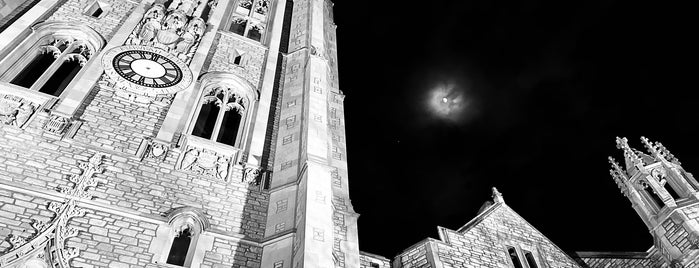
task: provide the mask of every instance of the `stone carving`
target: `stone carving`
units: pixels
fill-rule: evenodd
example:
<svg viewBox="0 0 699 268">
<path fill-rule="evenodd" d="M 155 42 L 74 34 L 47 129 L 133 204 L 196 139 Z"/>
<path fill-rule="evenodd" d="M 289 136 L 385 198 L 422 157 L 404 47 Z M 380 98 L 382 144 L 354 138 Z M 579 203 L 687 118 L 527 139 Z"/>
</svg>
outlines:
<svg viewBox="0 0 699 268">
<path fill-rule="evenodd" d="M 211 150 L 195 148 L 190 146 L 185 152 L 180 165 L 181 170 L 193 171 L 200 174 L 214 177 L 220 180 L 227 181 L 228 179 L 229 168 L 231 160 L 231 157 L 219 154 Z"/>
<path fill-rule="evenodd" d="M 251 185 L 259 185 L 260 181 L 260 176 L 261 172 L 259 168 L 255 167 L 248 166 L 247 168 L 246 166 L 243 172 L 243 182 L 247 183 Z"/>
<path fill-rule="evenodd" d="M 146 153 L 146 157 L 163 161 L 165 158 L 169 150 L 169 145 L 154 141 L 151 141 L 149 145 Z"/>
<path fill-rule="evenodd" d="M 77 248 L 66 246 L 66 239 L 79 235 L 78 229 L 68 226 L 68 222 L 75 217 L 82 217 L 85 213 L 84 209 L 77 206 L 77 200 L 81 198 L 92 198 L 89 189 L 98 185 L 93 175 L 103 171 L 101 154 L 94 154 L 87 163 L 81 163 L 79 167 L 83 170 L 81 174 L 70 177 L 71 182 L 75 184 L 71 187 L 64 187 L 58 190 L 67 195 L 67 202 L 50 202 L 47 209 L 57 215 L 48 223 L 41 221 L 35 221 L 31 225 L 37 233 L 28 241 L 13 234 L 9 239 L 12 246 L 11 250 L 0 257 L 0 267 L 12 266 L 23 263 L 35 262 L 40 263 L 48 263 L 50 267 L 61 268 L 70 268 L 69 261 L 78 256 L 79 252 Z"/>
<path fill-rule="evenodd" d="M 206 22 L 200 17 L 208 1 L 178 0 L 174 0 L 167 8 L 162 4 L 154 4 L 146 13 L 140 22 L 128 38 L 126 43 L 133 45 L 144 45 L 159 48 L 171 53 L 187 63 L 190 62 L 202 37 L 206 28 Z"/>
<path fill-rule="evenodd" d="M 52 115 L 51 117 L 46 123 L 43 128 L 45 131 L 50 132 L 54 134 L 61 135 L 63 135 L 70 125 L 71 121 L 70 118 L 58 115 Z"/>
<path fill-rule="evenodd" d="M 6 125 L 13 125 L 18 127 L 22 127 L 29 121 L 30 117 L 34 114 L 36 110 L 39 105 L 33 103 L 23 98 L 17 96 L 11 95 L 0 94 L 0 122 Z"/>
</svg>

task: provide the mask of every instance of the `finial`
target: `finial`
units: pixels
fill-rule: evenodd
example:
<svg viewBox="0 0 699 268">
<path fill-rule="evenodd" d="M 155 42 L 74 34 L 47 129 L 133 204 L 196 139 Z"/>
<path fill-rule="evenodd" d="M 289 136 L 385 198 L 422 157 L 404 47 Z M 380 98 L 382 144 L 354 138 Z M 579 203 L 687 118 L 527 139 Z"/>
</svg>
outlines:
<svg viewBox="0 0 699 268">
<path fill-rule="evenodd" d="M 628 179 L 627 175 L 626 177 L 626 172 L 621 168 L 614 158 L 610 156 L 608 160 L 612 167 L 613 168 L 609 170 L 610 174 L 613 178 L 619 188 L 624 195 L 627 196 L 627 190 L 628 190 L 625 183 Z"/>
<path fill-rule="evenodd" d="M 501 193 L 495 188 L 497 187 L 492 187 L 492 197 L 495 203 L 504 203 L 504 200 Z"/>
<path fill-rule="evenodd" d="M 681 165 L 681 163 L 664 145 L 659 142 L 657 142 L 655 143 L 658 150 L 662 155 L 665 159 L 671 162 L 676 164 Z"/>
<path fill-rule="evenodd" d="M 650 140 L 643 136 L 641 136 L 641 140 L 644 145 L 645 148 L 647 149 L 651 156 L 655 157 L 656 159 L 659 155 L 659 152 Z"/>
<path fill-rule="evenodd" d="M 618 148 L 623 150 L 626 161 L 627 169 L 629 169 L 635 166 L 641 165 L 642 163 L 641 159 L 638 156 L 628 144 L 628 140 L 624 137 L 625 138 L 616 137 L 616 141 L 617 147 Z"/>
</svg>

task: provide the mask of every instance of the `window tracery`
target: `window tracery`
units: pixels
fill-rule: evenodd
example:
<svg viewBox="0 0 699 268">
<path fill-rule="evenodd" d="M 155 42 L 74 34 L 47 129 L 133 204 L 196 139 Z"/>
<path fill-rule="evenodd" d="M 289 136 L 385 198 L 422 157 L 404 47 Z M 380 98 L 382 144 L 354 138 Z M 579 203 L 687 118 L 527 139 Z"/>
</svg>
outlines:
<svg viewBox="0 0 699 268">
<path fill-rule="evenodd" d="M 200 100 L 192 120 L 190 131 L 191 135 L 235 147 L 242 147 L 241 142 L 244 138 L 252 108 L 257 98 L 256 93 L 248 82 L 234 75 L 223 73 L 210 73 L 203 76 L 203 88 Z"/>
<path fill-rule="evenodd" d="M 268 16 L 271 6 L 270 0 L 239 0 L 234 9 L 228 28 L 229 31 L 256 41 L 262 41 L 264 37 Z"/>
<path fill-rule="evenodd" d="M 0 81 L 58 97 L 66 88 L 71 81 L 75 78 L 82 68 L 104 45 L 104 40 L 99 34 L 87 26 L 64 22 L 45 22 L 35 26 L 31 35 L 11 53 L 0 62 Z"/>
</svg>

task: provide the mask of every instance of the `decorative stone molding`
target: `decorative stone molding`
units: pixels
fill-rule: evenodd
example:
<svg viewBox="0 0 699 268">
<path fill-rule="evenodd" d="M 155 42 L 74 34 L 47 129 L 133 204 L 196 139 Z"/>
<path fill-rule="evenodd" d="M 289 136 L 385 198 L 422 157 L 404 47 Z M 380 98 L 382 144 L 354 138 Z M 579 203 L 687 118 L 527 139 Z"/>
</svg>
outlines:
<svg viewBox="0 0 699 268">
<path fill-rule="evenodd" d="M 72 218 L 84 216 L 85 210 L 77 206 L 77 200 L 85 198 L 93 198 L 89 189 L 98 185 L 94 174 L 103 172 L 102 161 L 103 155 L 97 153 L 90 158 L 88 162 L 79 164 L 83 172 L 79 175 L 73 175 L 68 179 L 75 184 L 71 187 L 60 187 L 59 192 L 64 193 L 68 199 L 64 202 L 49 202 L 48 210 L 55 213 L 55 217 L 49 222 L 36 221 L 31 225 L 37 233 L 28 240 L 12 235 L 9 240 L 12 246 L 11 250 L 0 257 L 0 267 L 22 267 L 28 263 L 48 263 L 50 267 L 63 268 L 70 268 L 69 260 L 78 256 L 79 249 L 65 246 L 67 239 L 78 235 L 78 230 L 67 225 Z"/>
<path fill-rule="evenodd" d="M 228 181 L 231 166 L 236 163 L 239 156 L 239 149 L 194 136 L 188 135 L 182 135 L 182 153 L 177 163 L 177 168 L 181 170 L 190 171 L 195 173 L 212 177 L 224 181 Z"/>
</svg>

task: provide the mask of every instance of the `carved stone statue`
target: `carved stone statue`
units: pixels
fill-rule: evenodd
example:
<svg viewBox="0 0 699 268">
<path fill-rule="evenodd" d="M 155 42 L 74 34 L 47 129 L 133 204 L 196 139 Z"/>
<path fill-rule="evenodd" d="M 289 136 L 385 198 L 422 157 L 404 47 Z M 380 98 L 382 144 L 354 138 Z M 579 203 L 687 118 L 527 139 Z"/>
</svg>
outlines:
<svg viewBox="0 0 699 268">
<path fill-rule="evenodd" d="M 188 24 L 186 32 L 182 35 L 182 39 L 178 43 L 175 48 L 178 53 L 182 53 L 184 54 L 188 53 L 191 48 L 198 39 L 202 36 L 204 31 L 205 25 L 201 19 L 194 19 Z"/>
<path fill-rule="evenodd" d="M 152 41 L 160 27 L 160 23 L 154 19 L 150 18 L 149 17 L 145 23 L 144 23 L 138 36 L 141 41 L 141 44 L 146 44 Z"/>
<path fill-rule="evenodd" d="M 165 20 L 162 25 L 161 30 L 157 34 L 157 41 L 162 44 L 169 47 L 175 43 L 179 39 L 179 35 L 186 22 L 186 17 L 183 13 L 179 11 L 175 11 L 167 16 Z"/>
</svg>

